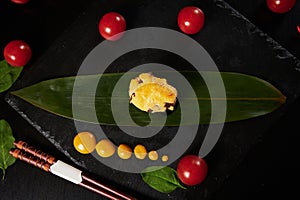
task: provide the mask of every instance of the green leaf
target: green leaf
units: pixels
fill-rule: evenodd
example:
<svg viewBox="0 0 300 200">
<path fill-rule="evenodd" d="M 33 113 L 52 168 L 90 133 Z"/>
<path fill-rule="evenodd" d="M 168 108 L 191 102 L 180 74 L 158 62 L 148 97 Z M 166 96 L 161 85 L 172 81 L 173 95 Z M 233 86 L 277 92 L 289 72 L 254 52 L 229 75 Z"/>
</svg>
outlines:
<svg viewBox="0 0 300 200">
<path fill-rule="evenodd" d="M 117 125 L 132 126 L 131 117 L 128 117 L 128 108 L 133 121 L 141 125 L 148 125 L 151 121 L 151 125 L 161 125 L 161 113 L 149 114 L 138 109 L 129 103 L 128 88 L 131 79 L 139 75 L 139 73 L 113 73 L 111 74 L 103 74 L 99 82 L 98 81 L 100 75 L 87 75 L 75 77 L 65 77 L 44 81 L 19 90 L 12 93 L 35 106 L 60 116 L 87 122 L 114 125 L 116 124 L 111 107 L 112 100 L 119 106 L 117 114 L 123 121 Z M 169 83 L 177 88 L 178 92 L 178 96 L 181 100 L 176 106 L 174 111 L 167 113 L 166 126 L 173 126 L 204 123 L 220 123 L 224 122 L 222 116 L 216 115 L 212 118 L 211 108 L 212 102 L 220 103 L 224 102 L 227 107 L 225 122 L 242 120 L 267 114 L 273 111 L 279 107 L 285 102 L 286 98 L 281 92 L 269 83 L 259 78 L 243 74 L 226 72 L 201 72 L 201 75 L 197 72 L 190 71 L 180 72 L 189 82 L 198 97 L 194 98 L 189 90 L 180 89 L 182 83 L 173 78 L 174 72 L 153 72 L 156 77 L 167 77 Z M 226 97 L 218 96 L 220 89 L 214 84 L 208 89 L 203 77 L 207 80 L 214 80 L 221 74 L 224 83 L 226 92 Z M 190 120 L 195 118 L 195 102 L 198 103 L 200 112 L 200 121 L 194 122 Z M 185 106 L 184 112 L 188 113 L 188 120 L 181 119 L 181 106 Z M 120 86 L 117 92 L 113 93 L 116 84 L 121 77 L 124 83 L 118 85 Z M 76 90 L 72 89 L 76 77 Z M 93 91 L 91 88 L 96 85 L 97 90 Z M 92 116 L 96 112 L 97 118 Z M 211 91 L 214 95 L 209 95 Z"/>
<path fill-rule="evenodd" d="M 13 148 L 14 148 L 14 144 L 13 143 L 15 139 L 14 139 L 10 125 L 4 120 L 0 120 L 0 169 L 2 169 L 3 174 L 2 179 L 4 179 L 5 175 L 5 171 L 8 167 L 14 163 L 16 159 L 14 157 L 10 155 L 9 151 Z"/>
<path fill-rule="evenodd" d="M 149 186 L 158 191 L 164 193 L 170 193 L 176 189 L 177 188 L 187 189 L 181 185 L 178 178 L 177 173 L 175 170 L 169 167 L 156 166 L 152 166 L 147 168 L 146 168 L 141 174 L 143 181 L 149 185 Z"/>
<path fill-rule="evenodd" d="M 8 64 L 5 60 L 2 60 L 0 63 L 0 93 L 5 91 L 10 88 L 15 81 L 16 81 L 23 69 L 23 67 L 13 67 Z"/>
</svg>

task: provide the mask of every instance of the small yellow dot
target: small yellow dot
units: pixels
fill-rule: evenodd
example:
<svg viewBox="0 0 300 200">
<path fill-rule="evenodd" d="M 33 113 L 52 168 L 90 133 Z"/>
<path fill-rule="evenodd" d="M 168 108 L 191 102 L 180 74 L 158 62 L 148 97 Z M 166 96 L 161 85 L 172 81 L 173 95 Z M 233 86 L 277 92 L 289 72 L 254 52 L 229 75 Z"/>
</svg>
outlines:
<svg viewBox="0 0 300 200">
<path fill-rule="evenodd" d="M 120 144 L 118 148 L 118 154 L 121 159 L 128 159 L 130 158 L 132 154 L 132 150 L 128 145 L 124 144 Z"/>
<path fill-rule="evenodd" d="M 157 160 L 158 158 L 158 153 L 155 151 L 153 150 L 149 152 L 148 156 L 150 160 Z"/>
<path fill-rule="evenodd" d="M 95 136 L 92 133 L 88 132 L 79 132 L 73 139 L 73 145 L 77 151 L 81 153 L 82 154 L 88 154 L 95 150 L 96 142 Z"/>
<path fill-rule="evenodd" d="M 103 139 L 99 141 L 96 146 L 96 150 L 98 154 L 99 155 L 104 158 L 107 158 L 112 156 L 115 152 L 115 148 L 114 144 L 109 140 L 107 139 Z"/>
<path fill-rule="evenodd" d="M 162 158 L 163 163 L 164 162 L 168 161 L 168 159 L 169 159 L 167 155 L 163 155 Z"/>
<path fill-rule="evenodd" d="M 147 156 L 147 152 L 146 148 L 142 145 L 138 144 L 140 145 L 137 145 L 134 149 L 134 153 L 136 158 L 139 159 L 143 159 Z"/>
</svg>

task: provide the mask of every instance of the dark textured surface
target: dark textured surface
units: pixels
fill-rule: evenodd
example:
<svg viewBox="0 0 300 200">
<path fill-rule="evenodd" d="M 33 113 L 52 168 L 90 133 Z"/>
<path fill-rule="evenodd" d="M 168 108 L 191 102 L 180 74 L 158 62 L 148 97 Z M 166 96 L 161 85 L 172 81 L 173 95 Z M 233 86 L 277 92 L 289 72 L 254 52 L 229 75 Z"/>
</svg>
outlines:
<svg viewBox="0 0 300 200">
<path fill-rule="evenodd" d="M 1 40 L 1 46 L 13 38 L 21 38 L 33 44 L 36 53 L 21 79 L 14 87 L 17 88 L 49 78 L 74 74 L 79 64 L 92 47 L 102 40 L 97 31 L 97 21 L 102 14 L 111 10 L 116 10 L 123 13 L 128 23 L 128 28 L 144 26 L 161 26 L 178 30 L 173 17 L 183 5 L 198 5 L 208 14 L 207 25 L 202 32 L 193 37 L 201 43 L 211 55 L 222 71 L 236 71 L 256 75 L 271 82 L 279 88 L 288 98 L 287 104 L 273 114 L 264 117 L 236 123 L 230 123 L 225 126 L 221 140 L 212 153 L 207 157 L 210 168 L 210 175 L 202 187 L 190 188 L 186 191 L 177 191 L 169 196 L 159 194 L 145 187 L 137 175 L 125 175 L 110 169 L 101 168 L 96 164 L 90 164 L 91 159 L 85 156 L 81 159 L 72 148 L 70 135 L 75 133 L 71 121 L 58 118 L 43 111 L 38 111 L 14 98 L 9 99 L 12 105 L 33 122 L 38 131 L 31 126 L 3 101 L 5 94 L 1 94 L 1 105 L 0 116 L 10 122 L 13 127 L 14 133 L 17 139 L 22 139 L 34 144 L 64 160 L 72 162 L 50 144 L 55 143 L 57 147 L 84 168 L 108 180 L 112 184 L 118 182 L 118 187 L 126 187 L 138 195 L 166 199 L 191 199 L 194 193 L 204 198 L 215 195 L 216 199 L 243 199 L 260 196 L 270 196 L 274 194 L 273 188 L 277 189 L 279 194 L 287 196 L 296 192 L 291 184 L 292 176 L 296 176 L 296 167 L 293 161 L 296 150 L 295 146 L 297 135 L 291 131 L 298 127 L 294 117 L 299 109 L 297 98 L 299 90 L 299 78 L 297 60 L 275 42 L 221 2 L 217 1 L 217 7 L 207 1 L 181 1 L 170 4 L 157 1 L 144 1 L 139 3 L 119 1 L 107 2 L 95 1 L 89 12 L 84 12 L 73 26 L 66 31 L 52 46 L 48 48 L 55 38 L 67 28 L 88 2 L 52 1 L 42 1 L 38 3 L 34 1 L 23 7 L 5 3 L 7 9 L 1 13 L 1 22 L 9 27 Z M 1 199 L 97 199 L 102 199 L 99 196 L 38 170 L 23 163 L 18 162 L 8 170 L 7 179 L 1 183 Z M 274 15 L 267 10 L 263 1 L 259 1 L 255 4 L 243 5 L 237 1 L 228 1 L 254 23 L 273 37 L 293 54 L 299 56 L 299 36 L 296 31 L 296 25 L 299 18 L 299 2 L 291 12 L 285 15 Z M 190 148 L 189 152 L 194 153 L 199 145 L 195 144 Z M 15 15 L 19 17 L 4 20 L 5 15 Z M 49 139 L 51 143 L 44 139 L 39 132 L 43 133 Z M 86 39 L 77 40 L 86 35 L 90 36 Z M 29 23 L 28 27 L 23 28 L 25 23 Z M 250 154 L 243 160 L 251 148 Z M 50 16 L 55 10 L 57 14 Z M 77 47 L 85 46 L 85 48 L 72 48 Z M 258 145 L 252 148 L 259 141 Z M 139 13 L 137 7 L 141 9 Z M 22 27 L 22 31 L 17 30 Z"/>
</svg>

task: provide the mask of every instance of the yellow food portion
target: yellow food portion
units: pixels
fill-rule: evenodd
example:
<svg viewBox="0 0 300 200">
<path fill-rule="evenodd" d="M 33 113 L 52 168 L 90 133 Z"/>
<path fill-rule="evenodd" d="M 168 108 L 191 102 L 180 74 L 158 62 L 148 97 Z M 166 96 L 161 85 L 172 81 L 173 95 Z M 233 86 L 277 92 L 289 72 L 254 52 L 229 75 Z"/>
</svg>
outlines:
<svg viewBox="0 0 300 200">
<path fill-rule="evenodd" d="M 120 144 L 118 148 L 118 154 L 120 158 L 124 159 L 128 159 L 130 158 L 132 154 L 132 150 L 131 147 L 125 144 Z"/>
<path fill-rule="evenodd" d="M 102 158 L 107 158 L 112 156 L 115 152 L 115 148 L 114 144 L 107 139 L 103 139 L 98 142 L 96 146 L 96 150 L 99 156 L 104 157 Z"/>
<path fill-rule="evenodd" d="M 143 111 L 150 112 L 165 112 L 167 108 L 170 110 L 174 110 L 174 106 L 176 102 L 177 90 L 172 86 L 168 84 L 166 79 L 156 77 L 149 73 L 142 73 L 136 78 L 131 80 L 129 88 L 130 103 L 134 104 L 138 108 Z"/>
<path fill-rule="evenodd" d="M 79 152 L 83 154 L 88 154 L 94 151 L 95 149 L 99 156 L 106 158 L 110 157 L 115 153 L 116 149 L 113 143 L 108 139 L 104 139 L 100 140 L 96 145 L 96 140 L 94 135 L 90 132 L 79 132 L 73 139 L 73 144 L 75 149 Z M 144 159 L 148 155 L 149 159 L 154 161 L 158 159 L 158 155 L 157 151 L 153 150 L 148 153 L 146 147 L 140 144 L 136 145 L 133 151 L 132 150 L 132 149 L 129 145 L 125 144 L 120 144 L 117 149 L 118 156 L 122 159 L 126 160 L 131 158 L 133 152 L 135 156 L 135 157 L 140 160 Z M 168 160 L 168 156 L 164 155 L 163 157 L 162 155 L 162 161 L 166 161 Z"/>
<path fill-rule="evenodd" d="M 96 140 L 93 134 L 89 132 L 79 132 L 73 139 L 73 145 L 76 150 L 82 154 L 88 154 L 92 152 L 95 148 L 96 144 Z"/>
<path fill-rule="evenodd" d="M 165 162 L 169 160 L 167 159 L 169 159 L 167 155 L 163 155 L 165 156 L 162 156 L 162 161 Z"/>
<path fill-rule="evenodd" d="M 151 151 L 148 153 L 148 156 L 151 161 L 152 160 L 157 160 L 158 159 L 158 155 L 157 151 L 153 151 L 155 150 Z"/>
<path fill-rule="evenodd" d="M 143 159 L 147 156 L 147 152 L 146 148 L 142 145 L 138 144 L 140 145 L 137 145 L 134 149 L 134 153 L 136 158 L 139 159 Z"/>
</svg>

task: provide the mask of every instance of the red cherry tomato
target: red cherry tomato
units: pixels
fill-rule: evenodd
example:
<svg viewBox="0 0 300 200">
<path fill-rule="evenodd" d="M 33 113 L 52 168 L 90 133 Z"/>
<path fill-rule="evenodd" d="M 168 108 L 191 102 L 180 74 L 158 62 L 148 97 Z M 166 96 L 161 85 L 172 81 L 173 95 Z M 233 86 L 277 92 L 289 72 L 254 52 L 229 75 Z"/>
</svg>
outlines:
<svg viewBox="0 0 300 200">
<path fill-rule="evenodd" d="M 18 4 L 25 4 L 29 2 L 31 0 L 11 0 L 11 2 Z"/>
<path fill-rule="evenodd" d="M 204 180 L 207 174 L 208 168 L 206 162 L 201 158 L 195 155 L 187 155 L 182 158 L 179 162 L 177 167 L 177 171 L 178 177 L 184 184 L 191 186 L 199 184 Z"/>
<path fill-rule="evenodd" d="M 270 10 L 276 13 L 285 13 L 289 11 L 294 6 L 296 2 L 296 0 L 267 0 L 267 5 Z"/>
<path fill-rule="evenodd" d="M 200 31 L 202 28 L 204 24 L 205 18 L 205 16 L 202 10 L 196 7 L 185 7 L 179 12 L 178 17 L 178 25 L 179 27 L 184 33 L 189 34 L 194 34 Z"/>
<path fill-rule="evenodd" d="M 114 41 L 120 39 L 120 38 L 123 34 L 122 31 L 123 33 L 126 29 L 126 22 L 124 18 L 121 14 L 115 12 L 112 12 L 105 14 L 101 19 L 98 26 L 100 34 L 105 38 L 105 39 Z"/>
<path fill-rule="evenodd" d="M 30 59 L 32 55 L 32 53 L 31 49 L 29 45 L 23 41 L 19 40 L 15 40 L 10 42 L 9 42 L 4 49 L 4 57 L 7 62 L 8 63 L 12 66 L 17 67 L 21 67 L 27 64 Z"/>
<path fill-rule="evenodd" d="M 298 25 L 297 28 L 298 33 L 300 34 L 300 25 Z"/>
</svg>

